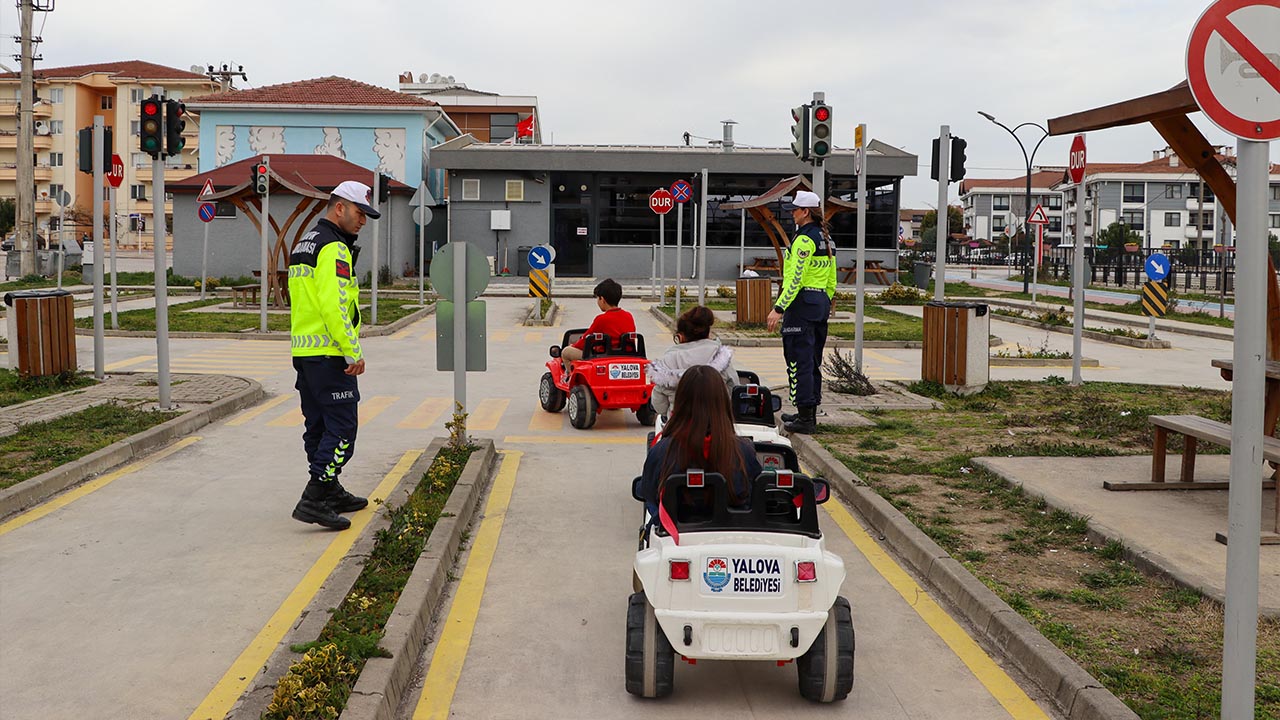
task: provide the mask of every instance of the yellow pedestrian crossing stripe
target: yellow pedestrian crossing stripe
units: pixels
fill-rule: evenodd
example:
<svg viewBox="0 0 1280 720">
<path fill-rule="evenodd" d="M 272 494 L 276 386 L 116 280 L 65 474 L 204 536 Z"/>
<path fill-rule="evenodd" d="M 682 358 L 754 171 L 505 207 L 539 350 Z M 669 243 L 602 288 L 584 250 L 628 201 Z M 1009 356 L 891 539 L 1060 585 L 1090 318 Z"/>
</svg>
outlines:
<svg viewBox="0 0 1280 720">
<path fill-rule="evenodd" d="M 153 363 L 156 359 L 154 355 L 143 355 L 109 364 L 105 365 L 105 371 L 110 372 L 118 371 L 129 366 L 149 361 Z"/>
<path fill-rule="evenodd" d="M 359 423 L 364 424 L 371 422 L 400 398 L 397 396 L 376 396 L 361 401 L 359 405 Z"/>
<path fill-rule="evenodd" d="M 494 330 L 490 332 L 489 338 L 494 342 L 505 342 L 509 340 L 511 336 L 511 332 L 508 330 Z"/>
<path fill-rule="evenodd" d="M 283 394 L 266 402 L 255 408 L 242 413 L 225 423 L 229 426 L 239 426 L 247 423 L 255 419 L 269 410 L 295 397 L 288 394 Z"/>
<path fill-rule="evenodd" d="M 529 331 L 524 333 L 524 343 L 539 343 L 543 341 L 544 333 L 541 331 Z"/>
<path fill-rule="evenodd" d="M 529 432 L 557 432 L 563 430 L 566 416 L 564 412 L 554 413 L 547 412 L 538 407 L 534 411 L 528 426 Z"/>
<path fill-rule="evenodd" d="M 510 398 L 489 398 L 481 401 L 472 412 L 467 422 L 468 431 L 491 431 L 496 429 L 498 423 L 510 403 Z"/>
<path fill-rule="evenodd" d="M 446 398 L 428 398 L 420 404 L 407 416 L 397 424 L 397 428 L 424 430 L 434 426 L 451 404 L 450 400 Z"/>
<path fill-rule="evenodd" d="M 294 408 L 272 420 L 267 423 L 267 427 L 301 427 L 305 419 L 300 408 Z"/>
</svg>

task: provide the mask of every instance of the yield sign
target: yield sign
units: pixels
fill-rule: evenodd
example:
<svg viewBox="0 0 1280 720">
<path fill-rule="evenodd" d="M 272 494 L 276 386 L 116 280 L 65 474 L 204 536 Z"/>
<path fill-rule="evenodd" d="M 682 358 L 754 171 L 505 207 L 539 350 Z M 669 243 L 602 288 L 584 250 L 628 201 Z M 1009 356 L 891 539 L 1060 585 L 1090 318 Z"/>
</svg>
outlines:
<svg viewBox="0 0 1280 720">
<path fill-rule="evenodd" d="M 1030 224 L 1047 225 L 1049 221 L 1042 205 L 1037 204 L 1027 222 Z"/>
<path fill-rule="evenodd" d="M 1280 137 L 1280 0 L 1219 0 L 1204 11 L 1190 34 L 1186 57 L 1188 83 L 1196 102 L 1210 120 L 1225 131 L 1244 140 L 1267 141 Z"/>
<path fill-rule="evenodd" d="M 199 199 L 215 194 L 215 189 L 211 179 L 206 179 L 202 188 L 197 197 Z"/>
</svg>

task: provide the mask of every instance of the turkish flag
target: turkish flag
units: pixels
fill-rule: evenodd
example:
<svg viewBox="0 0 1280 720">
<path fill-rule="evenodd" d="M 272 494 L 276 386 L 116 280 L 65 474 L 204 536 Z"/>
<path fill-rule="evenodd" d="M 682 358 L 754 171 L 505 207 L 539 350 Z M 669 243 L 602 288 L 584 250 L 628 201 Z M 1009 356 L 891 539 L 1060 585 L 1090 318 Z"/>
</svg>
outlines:
<svg viewBox="0 0 1280 720">
<path fill-rule="evenodd" d="M 529 117 L 518 122 L 516 128 L 516 137 L 532 137 L 534 134 L 534 129 L 535 117 L 531 114 Z"/>
</svg>

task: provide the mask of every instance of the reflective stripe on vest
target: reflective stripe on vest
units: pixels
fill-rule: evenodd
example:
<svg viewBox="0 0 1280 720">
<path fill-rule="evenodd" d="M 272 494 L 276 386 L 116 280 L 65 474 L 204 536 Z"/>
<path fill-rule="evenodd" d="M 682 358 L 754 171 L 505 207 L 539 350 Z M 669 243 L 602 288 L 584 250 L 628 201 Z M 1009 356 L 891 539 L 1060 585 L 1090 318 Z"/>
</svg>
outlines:
<svg viewBox="0 0 1280 720">
<path fill-rule="evenodd" d="M 313 335 L 299 335 L 291 337 L 291 348 L 320 348 L 334 346 L 338 345 L 327 336 L 311 334 Z"/>
</svg>

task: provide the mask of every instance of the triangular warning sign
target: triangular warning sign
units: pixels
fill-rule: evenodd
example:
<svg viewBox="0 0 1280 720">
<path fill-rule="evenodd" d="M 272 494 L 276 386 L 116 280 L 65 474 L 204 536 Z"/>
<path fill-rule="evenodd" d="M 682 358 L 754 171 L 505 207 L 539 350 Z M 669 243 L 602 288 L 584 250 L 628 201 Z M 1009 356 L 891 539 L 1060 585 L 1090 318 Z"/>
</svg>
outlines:
<svg viewBox="0 0 1280 720">
<path fill-rule="evenodd" d="M 200 199 L 215 194 L 215 189 L 211 179 L 206 179 L 202 188 L 197 197 Z"/>
<path fill-rule="evenodd" d="M 1049 221 L 1045 212 L 1042 206 L 1038 204 L 1033 211 L 1027 222 L 1033 224 L 1048 224 Z"/>
</svg>

